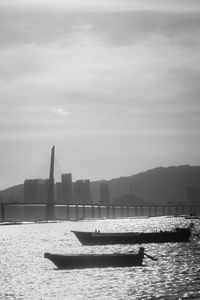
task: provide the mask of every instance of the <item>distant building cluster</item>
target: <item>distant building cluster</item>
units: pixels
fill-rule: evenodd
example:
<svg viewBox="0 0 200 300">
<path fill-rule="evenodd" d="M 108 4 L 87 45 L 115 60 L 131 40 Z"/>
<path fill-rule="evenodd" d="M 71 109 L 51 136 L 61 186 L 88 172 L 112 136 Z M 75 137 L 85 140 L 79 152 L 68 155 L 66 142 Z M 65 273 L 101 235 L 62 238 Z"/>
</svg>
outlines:
<svg viewBox="0 0 200 300">
<path fill-rule="evenodd" d="M 106 183 L 101 183 L 100 186 L 100 202 L 103 204 L 109 204 L 110 200 L 110 194 L 109 185 Z"/>
<path fill-rule="evenodd" d="M 196 185 L 188 185 L 186 188 L 186 200 L 188 204 L 199 204 L 200 202 L 200 187 Z"/>
<path fill-rule="evenodd" d="M 78 180 L 74 182 L 72 180 L 72 173 L 61 174 L 61 182 L 56 182 L 54 186 L 55 202 L 59 204 L 91 204 L 92 202 L 91 192 L 90 185 L 90 180 L 88 179 L 82 180 Z M 44 180 L 42 179 L 26 179 L 24 182 L 24 203 L 47 203 L 49 195 L 48 194 L 48 189 L 49 179 Z M 109 187 L 107 183 L 100 183 L 100 202 L 103 204 L 109 204 L 110 195 L 109 194 Z"/>
</svg>

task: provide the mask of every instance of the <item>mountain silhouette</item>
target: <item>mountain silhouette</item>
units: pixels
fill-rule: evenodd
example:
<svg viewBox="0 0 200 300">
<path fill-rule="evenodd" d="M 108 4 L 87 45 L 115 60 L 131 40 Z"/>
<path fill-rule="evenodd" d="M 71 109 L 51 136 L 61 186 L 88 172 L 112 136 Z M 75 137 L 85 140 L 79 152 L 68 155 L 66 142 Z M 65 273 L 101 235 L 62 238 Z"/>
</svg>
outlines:
<svg viewBox="0 0 200 300">
<path fill-rule="evenodd" d="M 105 182 L 109 185 L 110 193 L 111 203 L 119 203 L 120 198 L 125 195 L 133 195 L 135 199 L 139 199 L 145 203 L 164 204 L 170 204 L 187 203 L 186 192 L 186 187 L 191 186 L 197 186 L 198 189 L 200 185 L 200 166 L 193 166 L 185 165 L 183 166 L 159 167 L 134 175 L 126 177 L 122 177 L 105 181 L 97 181 L 92 183 L 91 187 L 93 199 L 98 199 L 98 195 L 99 193 L 98 189 L 101 182 Z M 199 198 L 199 204 L 200 202 L 200 196 Z M 133 204 L 135 202 L 133 199 Z"/>
<path fill-rule="evenodd" d="M 94 205 L 100 202 L 100 184 L 103 182 L 108 184 L 110 192 L 110 204 L 132 205 L 149 204 L 151 203 L 164 205 L 165 204 L 177 204 L 186 203 L 190 204 L 186 196 L 186 188 L 189 186 L 196 186 L 198 193 L 198 200 L 200 204 L 200 166 L 192 166 L 186 165 L 182 166 L 158 167 L 135 175 L 124 177 L 116 178 L 109 180 L 91 181 L 91 194 Z M 0 202 L 24 202 L 24 187 L 22 183 L 4 190 L 0 191 Z"/>
</svg>

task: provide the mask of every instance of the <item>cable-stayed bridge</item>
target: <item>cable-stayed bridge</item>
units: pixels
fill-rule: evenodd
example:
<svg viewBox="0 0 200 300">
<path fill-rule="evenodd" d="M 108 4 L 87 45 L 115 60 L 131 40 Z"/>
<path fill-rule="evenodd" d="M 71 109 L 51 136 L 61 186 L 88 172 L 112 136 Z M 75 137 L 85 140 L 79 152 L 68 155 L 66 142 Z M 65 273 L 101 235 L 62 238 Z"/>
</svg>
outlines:
<svg viewBox="0 0 200 300">
<path fill-rule="evenodd" d="M 47 198 L 46 203 L 0 203 L 0 222 L 27 221 L 35 221 L 33 222 L 41 221 L 70 220 L 98 219 L 111 218 L 123 218 L 144 217 L 167 216 L 188 216 L 200 214 L 200 205 L 149 205 L 139 206 L 111 205 L 92 204 L 88 205 L 78 204 L 65 204 L 56 202 L 55 199 L 54 165 L 55 161 L 55 146 L 53 146 L 51 151 Z"/>
</svg>

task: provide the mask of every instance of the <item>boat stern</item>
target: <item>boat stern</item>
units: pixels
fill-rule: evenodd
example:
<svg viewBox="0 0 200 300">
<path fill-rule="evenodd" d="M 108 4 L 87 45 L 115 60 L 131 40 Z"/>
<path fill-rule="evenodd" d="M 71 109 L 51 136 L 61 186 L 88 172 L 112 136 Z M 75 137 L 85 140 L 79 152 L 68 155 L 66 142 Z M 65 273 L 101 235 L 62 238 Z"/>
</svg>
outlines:
<svg viewBox="0 0 200 300">
<path fill-rule="evenodd" d="M 138 254 L 143 255 L 144 255 L 144 252 L 145 248 L 144 247 L 140 247 Z"/>
</svg>

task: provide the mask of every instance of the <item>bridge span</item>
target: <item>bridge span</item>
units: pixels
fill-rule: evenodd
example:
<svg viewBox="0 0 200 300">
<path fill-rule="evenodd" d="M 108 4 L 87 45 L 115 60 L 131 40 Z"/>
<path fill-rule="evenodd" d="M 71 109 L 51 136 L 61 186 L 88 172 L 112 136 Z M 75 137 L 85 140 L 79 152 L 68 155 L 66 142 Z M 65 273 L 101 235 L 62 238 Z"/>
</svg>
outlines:
<svg viewBox="0 0 200 300">
<path fill-rule="evenodd" d="M 71 221 L 96 219 L 115 218 L 149 217 L 164 216 L 168 216 L 195 215 L 200 214 L 200 205 L 181 205 L 183 206 L 172 205 L 168 206 L 164 205 L 133 206 L 105 205 L 96 205 L 98 204 L 90 205 L 82 205 L 76 204 L 72 205 L 60 204 L 53 205 L 54 215 L 55 220 L 62 220 Z M 41 221 L 48 220 L 47 210 L 48 204 L 24 203 L 0 203 L 0 222 L 19 221 Z"/>
</svg>

